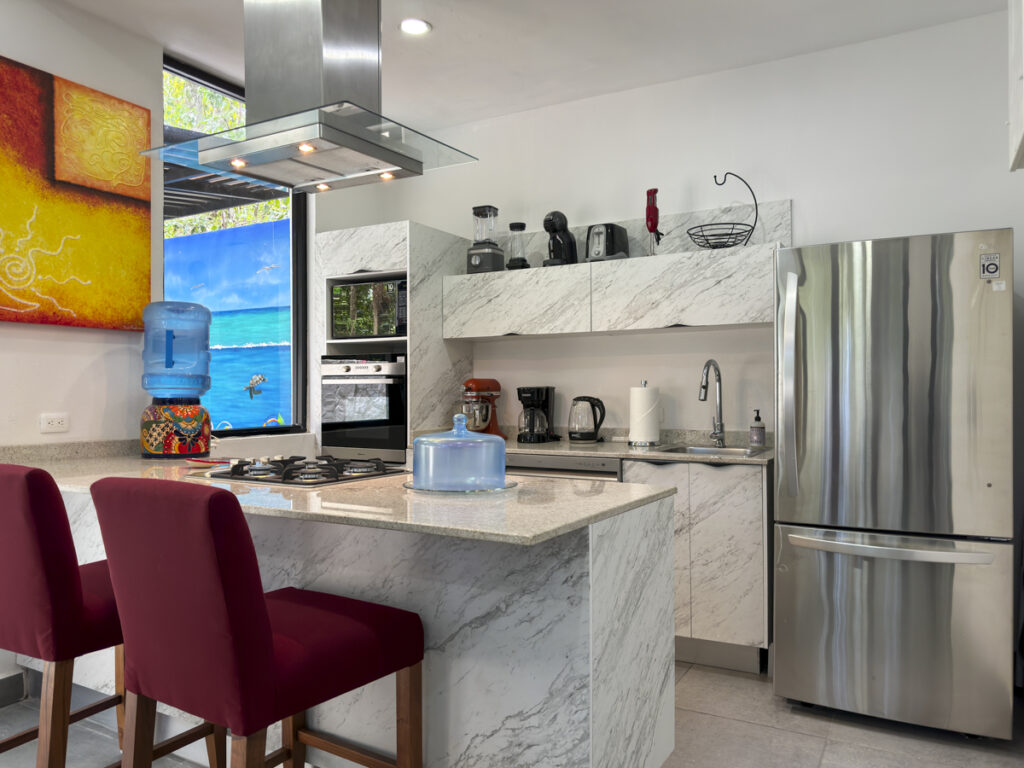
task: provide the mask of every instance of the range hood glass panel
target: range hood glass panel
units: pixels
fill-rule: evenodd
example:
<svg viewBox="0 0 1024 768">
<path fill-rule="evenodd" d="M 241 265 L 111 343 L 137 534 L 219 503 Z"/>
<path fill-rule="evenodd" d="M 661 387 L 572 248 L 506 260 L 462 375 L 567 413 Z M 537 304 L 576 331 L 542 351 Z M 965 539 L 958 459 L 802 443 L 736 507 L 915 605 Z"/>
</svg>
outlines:
<svg viewBox="0 0 1024 768">
<path fill-rule="evenodd" d="M 327 183 L 333 188 L 347 186 L 346 178 L 355 183 L 366 183 L 366 175 L 398 167 L 406 172 L 395 176 L 418 175 L 421 171 L 476 161 L 474 157 L 401 124 L 347 102 L 330 105 L 146 151 L 167 161 L 235 178 L 254 178 L 269 186 L 298 187 Z M 250 164 L 240 173 L 231 168 L 230 161 L 237 157 L 245 158 Z M 304 140 L 323 148 L 311 153 L 302 153 L 297 148 Z"/>
</svg>

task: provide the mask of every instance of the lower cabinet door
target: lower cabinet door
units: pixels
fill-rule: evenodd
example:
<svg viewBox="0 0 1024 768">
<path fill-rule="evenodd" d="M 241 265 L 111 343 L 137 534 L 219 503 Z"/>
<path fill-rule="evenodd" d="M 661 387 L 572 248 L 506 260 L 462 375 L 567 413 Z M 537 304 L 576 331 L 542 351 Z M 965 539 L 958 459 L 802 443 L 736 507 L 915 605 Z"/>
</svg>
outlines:
<svg viewBox="0 0 1024 768">
<path fill-rule="evenodd" d="M 691 633 L 693 638 L 748 646 L 767 647 L 764 536 L 763 467 L 750 465 L 715 465 L 692 463 L 689 467 L 690 524 L 689 528 Z"/>
<path fill-rule="evenodd" d="M 689 463 L 655 463 L 644 461 L 622 460 L 622 482 L 640 483 L 677 487 L 677 493 L 673 497 L 675 520 L 674 554 L 675 594 L 675 624 L 677 636 L 689 637 L 691 633 L 690 598 L 691 587 L 690 582 L 689 489 Z"/>
</svg>

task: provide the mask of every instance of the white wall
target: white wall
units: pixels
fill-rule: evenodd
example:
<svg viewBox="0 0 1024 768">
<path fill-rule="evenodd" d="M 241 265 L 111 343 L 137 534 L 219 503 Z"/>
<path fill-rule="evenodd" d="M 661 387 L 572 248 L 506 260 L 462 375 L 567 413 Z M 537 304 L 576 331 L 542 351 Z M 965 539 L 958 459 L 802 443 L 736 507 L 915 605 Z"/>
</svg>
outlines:
<svg viewBox="0 0 1024 768">
<path fill-rule="evenodd" d="M 748 199 L 738 182 L 716 188 L 711 177 L 731 169 L 748 179 L 761 200 L 793 199 L 794 244 L 995 227 L 1017 227 L 1017 256 L 1024 255 L 1024 174 L 1007 172 L 1007 15 L 998 13 L 864 43 L 750 67 L 599 97 L 456 127 L 438 137 L 481 158 L 477 164 L 433 171 L 421 178 L 321 195 L 316 202 L 319 230 L 408 218 L 471 237 L 471 205 L 489 202 L 500 207 L 502 228 L 518 218 L 537 230 L 546 211 L 561 209 L 573 225 L 643 216 L 644 189 L 657 185 L 662 212 L 695 210 Z M 707 414 L 692 390 L 704 357 L 731 357 L 750 380 L 725 371 L 726 425 L 743 429 L 750 417 L 749 409 L 770 403 L 772 353 L 754 333 L 723 331 L 701 335 L 652 335 L 642 342 L 616 341 L 604 377 L 608 392 L 595 392 L 595 351 L 604 343 L 566 339 L 478 343 L 475 374 L 497 377 L 504 387 L 523 378 L 517 371 L 558 385 L 564 397 L 587 392 L 613 400 L 623 398 L 622 381 L 638 378 L 632 371 L 649 368 L 680 371 L 674 427 L 706 428 Z M 1024 294 L 1023 261 L 1014 292 Z M 631 371 L 628 375 L 609 372 L 615 366 Z"/>
<path fill-rule="evenodd" d="M 664 411 L 663 426 L 710 430 L 715 395 L 710 389 L 707 403 L 698 401 L 699 379 L 710 349 L 721 368 L 723 385 L 723 418 L 727 431 L 748 429 L 757 407 L 771 430 L 773 422 L 773 331 L 769 325 L 739 330 L 670 330 L 639 334 L 540 339 L 513 338 L 474 343 L 474 375 L 498 379 L 504 391 L 498 402 L 500 425 L 515 425 L 521 406 L 514 391 L 520 386 L 555 386 L 555 429 L 565 430 L 572 398 L 583 394 L 601 398 L 607 411 L 603 428 L 629 428 L 629 388 L 639 386 L 642 379 L 660 390 Z"/>
<path fill-rule="evenodd" d="M 0 322 L 0 445 L 38 444 L 48 442 L 111 440 L 137 437 L 139 415 L 149 399 L 140 387 L 142 333 L 110 331 Z M 0 23 L 0 55 L 147 107 L 151 110 L 154 145 L 162 139 L 162 50 L 157 46 L 65 5 L 48 0 L 4 0 Z M 153 297 L 162 295 L 162 185 L 158 182 L 153 189 L 152 208 Z M 70 432 L 44 435 L 38 431 L 38 414 L 45 411 L 68 411 Z M 153 179 L 161 180 L 160 164 L 153 162 Z M 109 233 L 112 252 L 117 248 L 117 232 Z"/>
</svg>

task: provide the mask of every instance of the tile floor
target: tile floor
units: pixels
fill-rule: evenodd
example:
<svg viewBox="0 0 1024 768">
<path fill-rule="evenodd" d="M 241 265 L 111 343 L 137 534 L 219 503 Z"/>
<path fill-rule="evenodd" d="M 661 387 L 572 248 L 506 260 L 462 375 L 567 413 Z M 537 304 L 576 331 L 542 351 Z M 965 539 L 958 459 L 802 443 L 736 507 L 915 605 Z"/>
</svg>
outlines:
<svg viewBox="0 0 1024 768">
<path fill-rule="evenodd" d="M 817 708 L 808 708 L 773 697 L 770 681 L 763 676 L 681 664 L 676 667 L 676 749 L 663 768 L 967 768 L 1022 768 L 1024 764 L 1024 699 L 1017 698 L 1016 738 L 1011 742 L 982 739 L 971 740 L 956 734 Z M 72 726 L 67 768 L 94 768 L 114 762 L 118 756 L 113 732 L 88 720 Z M 0 709 L 0 739 L 34 724 L 38 716 L 38 700 L 31 699 Z M 0 768 L 33 768 L 35 760 L 35 744 L 29 744 L 0 756 Z M 170 756 L 156 764 L 162 768 L 194 768 L 196 764 Z"/>
<path fill-rule="evenodd" d="M 1015 740 L 1009 742 L 987 739 L 969 739 L 962 735 L 815 707 L 807 707 L 774 697 L 770 681 L 766 677 L 705 667 L 676 664 L 676 749 L 664 768 L 700 767 L 721 768 L 946 768 L 958 766 L 977 768 L 1024 768 L 1024 698 L 1016 698 Z"/>
</svg>

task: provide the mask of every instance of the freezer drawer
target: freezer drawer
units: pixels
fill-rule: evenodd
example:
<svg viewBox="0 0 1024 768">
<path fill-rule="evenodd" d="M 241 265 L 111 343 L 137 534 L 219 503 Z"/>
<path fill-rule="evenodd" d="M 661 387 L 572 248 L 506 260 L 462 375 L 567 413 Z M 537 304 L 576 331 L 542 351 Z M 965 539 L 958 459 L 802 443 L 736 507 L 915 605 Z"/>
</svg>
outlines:
<svg viewBox="0 0 1024 768">
<path fill-rule="evenodd" d="M 775 647 L 774 687 L 776 695 L 844 710 L 961 732 L 1007 739 L 1012 737 L 1013 671 L 1012 543 L 957 540 L 875 534 L 785 525 L 775 525 L 774 635 Z"/>
</svg>

